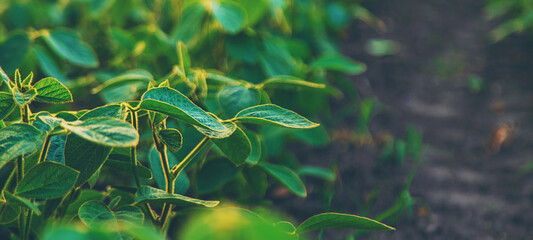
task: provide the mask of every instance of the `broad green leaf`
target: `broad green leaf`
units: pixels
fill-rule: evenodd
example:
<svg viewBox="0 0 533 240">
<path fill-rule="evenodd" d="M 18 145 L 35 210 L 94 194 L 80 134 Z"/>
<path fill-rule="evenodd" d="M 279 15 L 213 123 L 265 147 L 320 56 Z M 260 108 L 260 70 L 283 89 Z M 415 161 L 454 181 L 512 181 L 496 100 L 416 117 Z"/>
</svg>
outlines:
<svg viewBox="0 0 533 240">
<path fill-rule="evenodd" d="M 233 117 L 240 111 L 247 108 L 258 105 L 260 101 L 260 93 L 257 89 L 253 88 L 249 88 L 239 85 L 233 86 L 226 86 L 219 92 L 218 97 L 219 102 L 222 109 L 229 118 Z"/>
<path fill-rule="evenodd" d="M 246 19 L 246 14 L 243 8 L 239 4 L 229 1 L 223 0 L 221 1 L 211 1 L 211 9 L 214 16 L 227 32 L 234 34 L 237 33 L 244 27 Z"/>
<path fill-rule="evenodd" d="M 236 127 L 235 131 L 227 138 L 212 138 L 213 143 L 221 150 L 224 155 L 236 165 L 240 165 L 240 164 L 244 163 L 251 153 L 251 145 L 250 141 L 245 134 L 241 128 Z"/>
<path fill-rule="evenodd" d="M 33 46 L 33 52 L 42 71 L 48 76 L 54 77 L 55 78 L 59 80 L 60 82 L 65 83 L 67 80 L 64 73 L 60 69 L 55 61 L 49 56 L 47 52 L 43 51 L 45 50 L 39 46 Z"/>
<path fill-rule="evenodd" d="M 43 35 L 44 38 L 49 47 L 60 57 L 77 66 L 91 68 L 97 67 L 99 63 L 94 52 L 89 45 L 88 45 L 81 40 L 77 33 L 71 30 L 63 29 L 58 29 Z"/>
<path fill-rule="evenodd" d="M 74 201 L 69 204 L 67 211 L 66 211 L 68 215 L 77 215 L 80 208 L 83 204 L 89 201 L 97 200 L 103 200 L 105 197 L 104 192 L 96 191 L 98 190 L 86 189 L 81 189 L 79 195 Z"/>
<path fill-rule="evenodd" d="M 166 189 L 166 182 L 161 163 L 160 155 L 159 154 L 155 147 L 152 147 L 149 154 L 149 158 L 150 168 L 153 174 L 153 176 L 157 183 L 160 189 Z M 184 170 L 178 177 L 174 182 L 174 191 L 178 194 L 182 194 L 186 193 L 190 186 L 190 182 Z M 167 151 L 167 159 L 169 163 L 170 168 L 178 164 L 179 162 L 173 154 Z M 187 149 L 182 149 L 182 150 L 178 152 L 181 152 Z"/>
<path fill-rule="evenodd" d="M 320 167 L 308 166 L 304 166 L 299 169 L 298 174 L 298 175 L 303 176 L 311 176 L 318 177 L 324 179 L 328 181 L 334 181 L 336 177 L 335 173 L 332 170 Z"/>
<path fill-rule="evenodd" d="M 111 210 L 103 203 L 100 201 L 88 201 L 82 205 L 79 209 L 78 214 L 79 217 L 82 222 L 89 226 L 100 224 L 105 224 L 111 221 L 115 222 L 116 220 L 115 216 Z"/>
<path fill-rule="evenodd" d="M 371 219 L 354 215 L 335 213 L 323 213 L 311 217 L 306 220 L 296 228 L 296 233 L 300 233 L 310 231 L 331 228 L 347 228 L 351 229 L 374 230 L 396 230 L 391 227 Z"/>
<path fill-rule="evenodd" d="M 1 167 L 10 160 L 16 157 L 33 152 L 41 146 L 42 142 L 41 132 L 36 128 L 27 124 L 17 123 L 6 127 L 0 130 L 0 167 Z"/>
<path fill-rule="evenodd" d="M 214 207 L 218 205 L 220 201 L 208 201 L 196 199 L 177 194 L 170 194 L 162 190 L 147 186 L 141 186 L 141 188 L 137 191 L 136 196 L 136 204 L 148 203 L 153 204 L 159 204 L 168 203 L 176 206 L 185 207 L 205 206 L 206 207 Z"/>
<path fill-rule="evenodd" d="M 246 160 L 246 163 L 249 164 L 254 165 L 258 163 L 261 157 L 261 143 L 259 138 L 258 135 L 251 131 L 247 130 L 244 131 L 251 144 L 251 152 L 249 156 Z"/>
<path fill-rule="evenodd" d="M 98 144 L 114 147 L 129 147 L 136 146 L 139 140 L 138 132 L 132 127 L 132 125 L 124 121 L 108 117 L 96 117 L 84 121 L 68 122 L 62 122 L 61 126 L 75 134 L 85 139 Z"/>
<path fill-rule="evenodd" d="M 6 191 L 4 191 L 4 197 L 8 203 L 13 204 L 19 205 L 19 206 L 27 208 L 32 210 L 35 214 L 40 215 L 41 215 L 41 211 L 39 209 L 35 204 L 31 202 L 27 199 L 14 195 Z"/>
<path fill-rule="evenodd" d="M 290 233 L 292 234 L 293 233 L 296 231 L 296 227 L 291 223 L 287 221 L 281 221 L 274 224 L 275 228 L 283 232 Z"/>
<path fill-rule="evenodd" d="M 213 131 L 209 129 L 196 126 L 194 126 L 199 132 L 206 136 L 210 138 L 214 138 L 218 139 L 222 138 L 226 138 L 232 135 L 236 129 L 237 127 L 235 123 L 229 122 L 224 122 L 226 123 L 222 123 L 226 128 L 226 130 L 222 132 L 214 131 Z"/>
<path fill-rule="evenodd" d="M 7 73 L 11 73 L 15 71 L 22 63 L 28 51 L 29 51 L 31 42 L 27 34 L 22 32 L 18 32 L 8 37 L 4 42 L 0 44 L 0 65 Z M 3 80 L 7 83 L 6 79 Z"/>
<path fill-rule="evenodd" d="M 32 86 L 37 90 L 37 95 L 35 98 L 36 101 L 45 102 L 57 103 L 61 103 L 72 102 L 72 96 L 68 88 L 56 79 L 51 77 L 46 78 L 42 79 Z"/>
<path fill-rule="evenodd" d="M 148 71 L 141 69 L 134 69 L 136 70 L 131 70 L 110 79 L 106 81 L 98 87 L 92 89 L 92 93 L 94 94 L 105 90 L 114 88 L 122 86 L 126 86 L 130 85 L 134 83 L 142 83 L 146 85 L 153 80 L 153 76 Z"/>
<path fill-rule="evenodd" d="M 132 169 L 132 165 L 131 161 L 124 161 L 114 160 L 110 158 L 105 162 L 105 166 L 109 166 L 111 169 L 124 172 L 131 173 Z M 152 176 L 152 172 L 147 168 L 141 165 L 137 165 L 137 172 L 139 177 L 141 178 L 145 178 L 150 179 Z"/>
<path fill-rule="evenodd" d="M 195 38 L 198 34 L 198 29 L 202 29 L 202 24 L 206 11 L 204 7 L 201 3 L 197 2 L 193 2 L 185 7 L 181 13 L 181 17 L 172 32 L 172 38 L 173 42 L 183 41 L 187 44 L 191 43 Z"/>
<path fill-rule="evenodd" d="M 315 128 L 309 129 L 296 129 L 292 131 L 291 132 L 294 137 L 298 140 L 310 145 L 311 146 L 315 147 L 324 146 L 330 143 L 330 138 L 327 131 L 323 126 L 320 126 Z"/>
<path fill-rule="evenodd" d="M 217 189 L 229 181 L 239 173 L 239 169 L 231 162 L 223 158 L 217 158 L 208 162 L 198 171 L 197 176 L 197 189 L 199 194 L 209 193 Z"/>
<path fill-rule="evenodd" d="M 276 105 L 270 104 L 266 104 L 248 108 L 241 111 L 235 116 L 236 120 L 243 122 L 250 123 L 268 125 L 272 125 L 285 127 L 292 128 L 311 128 L 319 126 L 319 124 L 314 123 L 292 111 L 282 108 Z"/>
<path fill-rule="evenodd" d="M 159 87 L 148 90 L 142 97 L 142 100 L 139 106 L 142 109 L 158 112 L 183 121 L 192 125 L 196 125 L 216 131 L 225 131 L 226 129 L 224 126 L 206 112 L 192 102 L 185 96 L 179 92 L 173 89 L 165 87 Z"/>
<path fill-rule="evenodd" d="M 14 98 L 12 94 L 5 92 L 0 92 L 0 120 L 1 120 L 7 117 L 13 110 L 16 104 Z"/>
<path fill-rule="evenodd" d="M 16 103 L 18 103 L 19 106 L 23 106 L 28 104 L 32 102 L 34 100 L 38 93 L 37 93 L 36 89 L 33 88 L 23 93 L 21 93 L 18 89 L 14 89 L 14 96 Z"/>
<path fill-rule="evenodd" d="M 182 142 L 182 136 L 180 132 L 176 129 L 168 128 L 156 132 L 157 136 L 171 151 L 176 152 L 181 148 Z"/>
<path fill-rule="evenodd" d="M 262 82 L 263 87 L 281 87 L 285 86 L 302 87 L 321 89 L 326 88 L 326 85 L 324 84 L 315 83 L 303 80 L 299 78 L 291 76 L 282 75 L 280 76 L 276 76 L 268 79 Z"/>
<path fill-rule="evenodd" d="M 114 211 L 116 217 L 118 221 L 123 221 L 137 225 L 142 225 L 144 221 L 144 215 L 142 211 L 142 210 L 135 206 L 129 206 L 131 205 L 127 206 L 124 206 L 120 207 Z"/>
<path fill-rule="evenodd" d="M 292 192 L 301 197 L 306 197 L 307 193 L 304 185 L 301 180 L 296 173 L 295 173 L 290 169 L 284 166 L 265 163 L 257 165 L 264 169 L 268 173 L 279 181 L 283 185 L 289 189 Z"/>
<path fill-rule="evenodd" d="M 127 110 L 126 110 L 125 106 L 117 104 L 109 104 L 111 105 L 107 105 L 100 107 L 96 108 L 82 115 L 79 119 L 82 120 L 86 120 L 91 118 L 100 117 L 109 117 L 121 119 L 125 120 Z"/>
<path fill-rule="evenodd" d="M 54 162 L 47 161 L 39 164 L 29 170 L 24 176 L 14 192 L 18 195 L 26 197 L 51 199 L 60 197 L 64 195 L 73 188 L 77 178 L 78 178 L 79 172 L 62 164 Z"/>
<path fill-rule="evenodd" d="M 358 75 L 366 71 L 366 64 L 352 60 L 343 56 L 339 54 L 333 53 L 329 53 L 323 55 L 316 60 L 312 64 L 311 62 L 311 67 L 315 69 L 321 69 L 337 71 L 347 74 L 354 75 Z"/>
<path fill-rule="evenodd" d="M 60 135 L 52 136 L 48 150 L 48 152 L 46 158 L 47 160 L 56 162 L 64 164 L 65 162 L 64 149 L 65 151 L 65 144 L 67 137 L 67 135 L 64 134 Z"/>
<path fill-rule="evenodd" d="M 79 171 L 80 174 L 76 182 L 76 187 L 78 187 L 85 183 L 104 163 L 108 157 L 112 149 L 111 147 L 101 145 L 88 141 L 77 135 L 73 134 L 69 134 L 66 139 L 64 156 L 66 165 Z"/>
<path fill-rule="evenodd" d="M 18 218 L 21 213 L 21 208 L 16 204 L 7 203 L 3 201 L 0 200 L 0 224 L 7 224 L 12 222 L 18 219 Z"/>
</svg>

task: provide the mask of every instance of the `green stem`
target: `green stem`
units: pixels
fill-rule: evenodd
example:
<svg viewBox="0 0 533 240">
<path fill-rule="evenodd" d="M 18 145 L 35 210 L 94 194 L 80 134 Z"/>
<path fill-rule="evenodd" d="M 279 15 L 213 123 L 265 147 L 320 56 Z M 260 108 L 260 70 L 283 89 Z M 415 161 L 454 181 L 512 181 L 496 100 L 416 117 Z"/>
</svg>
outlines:
<svg viewBox="0 0 533 240">
<path fill-rule="evenodd" d="M 207 143 L 209 138 L 208 137 L 204 137 L 192 151 L 177 165 L 172 169 L 171 173 L 173 177 L 174 181 L 179 175 L 187 166 Z"/>
<path fill-rule="evenodd" d="M 48 134 L 43 145 L 43 147 L 41 151 L 39 159 L 37 164 L 44 162 L 46 159 L 47 154 L 49 149 L 49 147 L 51 140 L 51 136 L 49 135 Z"/>
<path fill-rule="evenodd" d="M 160 157 L 166 184 L 166 192 L 170 194 L 174 193 L 174 180 L 170 171 L 170 169 L 167 156 L 166 147 L 164 144 L 159 141 L 156 135 L 157 128 L 153 125 L 152 130 L 153 140 L 157 151 L 159 152 Z M 173 205 L 164 203 L 160 221 L 162 231 L 165 232 L 165 228 L 167 224 L 172 207 Z M 163 128 L 165 127 L 165 121 L 162 122 Z"/>
<path fill-rule="evenodd" d="M 138 173 L 137 165 L 136 146 L 134 146 L 130 148 L 130 156 L 132 163 L 132 170 L 137 188 L 140 188 L 141 185 Z M 136 131 L 138 131 L 138 116 L 136 111 L 130 111 L 131 115 L 131 122 Z"/>
</svg>

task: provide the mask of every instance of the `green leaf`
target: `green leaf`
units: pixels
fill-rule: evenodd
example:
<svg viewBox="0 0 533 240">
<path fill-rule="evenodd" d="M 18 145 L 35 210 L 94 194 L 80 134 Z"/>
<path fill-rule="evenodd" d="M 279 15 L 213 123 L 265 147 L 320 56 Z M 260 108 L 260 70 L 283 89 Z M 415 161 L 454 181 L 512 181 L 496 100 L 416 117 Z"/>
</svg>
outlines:
<svg viewBox="0 0 533 240">
<path fill-rule="evenodd" d="M 153 176 L 157 183 L 160 189 L 166 189 L 166 179 L 163 172 L 160 156 L 157 150 L 153 146 L 150 151 L 149 156 L 150 169 L 152 170 Z M 182 194 L 188 190 L 190 185 L 189 180 L 184 171 L 183 171 L 174 182 L 175 189 L 175 193 Z M 179 162 L 173 154 L 167 151 L 167 159 L 169 163 L 170 168 L 178 164 Z M 187 149 L 182 149 L 181 152 Z"/>
<path fill-rule="evenodd" d="M 65 145 L 64 156 L 66 165 L 79 171 L 80 174 L 76 183 L 76 187 L 78 187 L 85 183 L 104 163 L 108 157 L 112 149 L 111 147 L 100 145 L 86 140 L 75 134 L 68 134 Z"/>
<path fill-rule="evenodd" d="M 106 81 L 101 85 L 91 90 L 93 94 L 103 91 L 107 89 L 117 88 L 117 87 L 130 85 L 134 83 L 142 83 L 147 84 L 154 79 L 150 72 L 142 69 L 134 69 L 136 70 L 131 70 L 110 79 Z"/>
<path fill-rule="evenodd" d="M 31 42 L 27 34 L 22 32 L 11 35 L 0 45 L 0 65 L 6 72 L 11 73 L 15 71 L 22 63 L 28 51 L 29 51 Z M 4 77 L 4 81 L 7 82 L 5 78 Z"/>
<path fill-rule="evenodd" d="M 123 206 L 116 209 L 115 214 L 117 220 L 122 221 L 123 221 L 137 225 L 142 225 L 144 221 L 144 215 L 141 209 L 135 206 L 134 206 L 128 205 L 130 206 Z"/>
<path fill-rule="evenodd" d="M 32 84 L 34 74 L 32 73 L 34 72 L 30 72 L 30 74 L 23 80 L 22 81 L 22 86 L 28 86 Z"/>
<path fill-rule="evenodd" d="M 217 158 L 208 162 L 198 171 L 197 176 L 197 188 L 199 194 L 203 194 L 211 192 L 215 190 L 229 181 L 239 173 L 239 169 L 234 166 L 231 162 L 223 158 Z"/>
<path fill-rule="evenodd" d="M 286 187 L 292 192 L 301 197 L 306 197 L 307 193 L 304 185 L 301 180 L 296 173 L 295 173 L 290 169 L 284 166 L 265 163 L 257 165 L 264 169 L 268 173 L 279 181 L 283 185 Z"/>
<path fill-rule="evenodd" d="M 253 193 L 255 195 L 259 197 L 263 197 L 265 194 L 267 190 L 268 186 L 267 176 L 264 170 L 257 166 L 254 166 L 249 168 L 245 167 L 242 172 L 244 177 L 245 177 L 247 185 L 249 186 L 249 191 Z"/>
<path fill-rule="evenodd" d="M 396 230 L 391 227 L 371 219 L 354 215 L 335 213 L 323 213 L 311 217 L 306 220 L 296 228 L 296 233 L 300 233 L 310 231 L 331 228 L 348 228 L 352 229 L 375 230 Z"/>
<path fill-rule="evenodd" d="M 226 130 L 222 132 L 217 131 L 213 131 L 209 129 L 196 126 L 194 126 L 199 132 L 206 136 L 210 138 L 214 138 L 218 139 L 222 138 L 226 138 L 232 135 L 236 129 L 237 127 L 235 123 L 229 122 L 224 122 L 226 123 L 222 123 L 226 128 Z"/>
<path fill-rule="evenodd" d="M 147 186 L 141 186 L 136 195 L 136 204 L 148 203 L 153 204 L 159 204 L 168 203 L 176 206 L 185 207 L 194 207 L 198 206 L 213 207 L 217 206 L 219 203 L 219 201 L 208 201 L 191 198 L 182 195 L 176 194 L 170 194 L 162 190 Z"/>
<path fill-rule="evenodd" d="M 292 111 L 282 108 L 276 105 L 270 104 L 266 104 L 248 108 L 241 111 L 236 115 L 235 119 L 242 122 L 258 124 L 279 126 L 291 128 L 311 128 L 319 126 L 319 124 L 314 123 Z"/>
<path fill-rule="evenodd" d="M 156 132 L 157 136 L 169 149 L 170 150 L 176 152 L 181 148 L 182 142 L 182 136 L 180 132 L 176 129 L 168 128 Z"/>
<path fill-rule="evenodd" d="M 298 174 L 298 175 L 303 176 L 312 176 L 321 178 L 328 181 L 334 181 L 336 177 L 335 173 L 331 170 L 320 167 L 308 166 L 304 166 L 299 169 Z"/>
<path fill-rule="evenodd" d="M 0 167 L 1 167 L 10 160 L 16 157 L 33 152 L 41 146 L 42 142 L 41 132 L 36 128 L 27 124 L 17 123 L 6 127 L 0 130 Z"/>
<path fill-rule="evenodd" d="M 60 82 L 65 83 L 67 79 L 64 73 L 60 69 L 57 64 L 48 54 L 44 49 L 39 46 L 33 46 L 33 52 L 42 71 L 47 75 L 55 78 L 59 80 Z"/>
<path fill-rule="evenodd" d="M 32 102 L 38 94 L 36 90 L 37 89 L 31 89 L 23 93 L 21 93 L 18 89 L 14 89 L 14 97 L 19 106 L 23 106 L 28 104 Z"/>
<path fill-rule="evenodd" d="M 77 34 L 77 33 L 71 30 L 63 29 L 58 29 L 43 35 L 44 38 L 49 47 L 59 56 L 74 65 L 82 67 L 93 68 L 98 66 L 98 60 L 94 52 L 89 45 L 83 42 Z"/>
<path fill-rule="evenodd" d="M 105 204 L 99 201 L 88 201 L 79 208 L 78 215 L 81 221 L 85 223 L 86 225 L 90 226 L 98 224 L 102 224 L 109 223 L 109 221 L 116 221 L 115 215 L 112 212 Z"/>
<path fill-rule="evenodd" d="M 179 41 L 177 45 L 177 52 L 179 60 L 180 67 L 184 75 L 187 76 L 191 73 L 191 60 L 186 46 L 183 42 Z"/>
<path fill-rule="evenodd" d="M 56 162 L 64 164 L 65 162 L 65 158 L 64 154 L 65 146 L 67 135 L 63 134 L 64 135 L 60 135 L 52 136 L 46 158 L 47 160 Z"/>
<path fill-rule="evenodd" d="M 62 122 L 61 126 L 75 134 L 85 139 L 98 144 L 114 147 L 129 147 L 136 146 L 139 140 L 138 132 L 127 122 L 117 119 L 109 117 L 96 117 L 84 121 L 68 122 Z"/>
<path fill-rule="evenodd" d="M 291 76 L 281 75 L 280 76 L 276 76 L 266 80 L 261 83 L 265 87 L 281 87 L 285 86 L 298 87 L 305 87 L 310 88 L 321 89 L 326 88 L 326 85 L 324 84 L 315 83 L 303 80 L 299 78 Z"/>
<path fill-rule="evenodd" d="M 165 87 L 160 87 L 151 89 L 144 93 L 141 99 L 142 100 L 139 106 L 142 109 L 158 112 L 183 121 L 192 125 L 196 125 L 216 131 L 225 131 L 226 129 L 224 126 L 206 112 L 192 102 L 185 96 L 179 92 L 173 89 Z"/>
<path fill-rule="evenodd" d="M 261 143 L 259 139 L 258 135 L 251 131 L 246 130 L 244 131 L 251 144 L 251 152 L 249 156 L 246 160 L 246 164 L 254 165 L 258 163 L 261 157 Z"/>
<path fill-rule="evenodd" d="M 366 64 L 352 60 L 343 56 L 339 54 L 333 53 L 329 53 L 323 55 L 316 60 L 312 64 L 311 62 L 311 67 L 315 69 L 321 69 L 337 71 L 347 74 L 354 75 L 358 75 L 366 71 Z"/>
<path fill-rule="evenodd" d="M 244 163 L 251 153 L 251 145 L 250 141 L 245 134 L 241 128 L 236 127 L 235 131 L 227 138 L 212 138 L 213 143 L 221 150 L 224 155 L 236 165 L 240 165 L 240 164 Z"/>
<path fill-rule="evenodd" d="M 27 197 L 51 199 L 60 197 L 64 195 L 73 188 L 79 173 L 78 171 L 59 163 L 47 161 L 39 164 L 29 170 L 24 176 L 24 177 L 18 185 L 15 191 L 16 194 L 22 196 Z"/>
<path fill-rule="evenodd" d="M 8 203 L 1 201 L 0 202 L 0 224 L 7 224 L 17 220 L 21 213 L 21 208 L 16 204 Z"/>
<path fill-rule="evenodd" d="M 116 118 L 124 120 L 126 115 L 127 110 L 126 110 L 125 106 L 117 104 L 109 104 L 111 105 L 107 105 L 100 107 L 96 108 L 82 115 L 79 119 L 80 120 L 86 120 L 91 118 L 100 117 L 109 117 Z"/>
<path fill-rule="evenodd" d="M 19 205 L 19 206 L 27 208 L 33 211 L 35 214 L 40 215 L 41 215 L 41 211 L 39 209 L 35 204 L 31 202 L 27 199 L 14 195 L 6 191 L 4 191 L 4 197 L 8 203 Z"/>
<path fill-rule="evenodd" d="M 226 114 L 230 118 L 235 116 L 238 112 L 246 108 L 258 105 L 260 101 L 260 94 L 258 89 L 253 88 L 249 88 L 239 85 L 234 86 L 226 86 L 219 92 L 218 97 L 219 102 L 222 109 Z"/>
<path fill-rule="evenodd" d="M 0 92 L 0 120 L 1 120 L 7 117 L 13 110 L 16 104 L 14 98 L 12 94 L 5 92 Z"/>
<path fill-rule="evenodd" d="M 42 79 L 32 86 L 37 90 L 37 95 L 35 98 L 36 101 L 45 102 L 57 103 L 61 103 L 72 102 L 72 96 L 68 88 L 56 79 L 51 77 L 46 78 Z"/>
<path fill-rule="evenodd" d="M 239 4 L 232 2 L 221 0 L 223 1 L 211 1 L 211 9 L 214 16 L 227 32 L 234 34 L 237 33 L 244 27 L 246 19 L 246 14 L 243 8 Z"/>
<path fill-rule="evenodd" d="M 107 166 L 115 170 L 130 173 L 131 173 L 132 169 L 131 165 L 133 164 L 129 161 L 122 161 L 109 159 L 105 162 L 105 166 Z M 152 172 L 147 168 L 141 165 L 137 165 L 137 172 L 139 177 L 144 178 L 150 179 L 152 176 Z"/>
</svg>

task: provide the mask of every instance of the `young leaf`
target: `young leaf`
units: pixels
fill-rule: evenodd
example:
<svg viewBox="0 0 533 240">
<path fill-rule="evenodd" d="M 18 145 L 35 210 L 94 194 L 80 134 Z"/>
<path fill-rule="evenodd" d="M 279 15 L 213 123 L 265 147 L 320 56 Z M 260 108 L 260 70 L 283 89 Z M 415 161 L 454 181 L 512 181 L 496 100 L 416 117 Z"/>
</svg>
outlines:
<svg viewBox="0 0 533 240">
<path fill-rule="evenodd" d="M 246 14 L 243 8 L 238 4 L 234 2 L 226 1 L 211 1 L 211 9 L 214 16 L 221 24 L 227 32 L 234 34 L 237 33 L 244 27 L 246 19 Z"/>
<path fill-rule="evenodd" d="M 66 194 L 74 185 L 79 174 L 79 172 L 71 168 L 59 163 L 46 161 L 39 164 L 29 170 L 16 188 L 15 193 L 18 195 L 26 197 L 51 199 L 60 197 Z"/>
<path fill-rule="evenodd" d="M 37 149 L 41 146 L 42 142 L 41 133 L 38 129 L 28 124 L 17 123 L 6 127 L 0 130 L 0 167 L 1 167 L 10 160 L 21 155 L 30 153 Z"/>
<path fill-rule="evenodd" d="M 104 224 L 109 222 L 107 221 L 116 221 L 115 215 L 112 212 L 105 204 L 100 201 L 88 201 L 79 208 L 78 215 L 81 221 L 87 225 L 87 226 L 91 226 L 95 224 Z"/>
<path fill-rule="evenodd" d="M 231 162 L 223 158 L 218 158 L 210 161 L 205 164 L 198 172 L 197 179 L 197 183 L 198 193 L 201 194 L 212 192 L 229 181 L 239 173 L 239 169 L 234 166 Z"/>
<path fill-rule="evenodd" d="M 366 64 L 352 60 L 343 56 L 339 54 L 333 53 L 328 53 L 330 54 L 325 54 L 311 64 L 311 67 L 315 69 L 323 69 L 337 71 L 347 74 L 354 75 L 358 75 L 366 71 Z"/>
<path fill-rule="evenodd" d="M 260 94 L 258 89 L 253 88 L 249 88 L 239 85 L 234 86 L 226 86 L 219 92 L 218 97 L 219 102 L 222 109 L 228 117 L 232 117 L 236 115 L 240 111 L 246 108 L 258 105 L 260 101 Z"/>
<path fill-rule="evenodd" d="M 296 233 L 300 233 L 310 231 L 331 228 L 348 228 L 353 229 L 376 230 L 396 230 L 391 227 L 371 219 L 354 215 L 335 213 L 323 213 L 311 217 L 306 220 L 296 228 Z"/>
<path fill-rule="evenodd" d="M 15 101 L 13 95 L 9 93 L 5 92 L 0 92 L 0 120 L 1 120 L 7 117 L 13 110 L 15 106 Z"/>
<path fill-rule="evenodd" d="M 37 95 L 35 98 L 36 101 L 44 102 L 57 103 L 61 103 L 72 102 L 72 96 L 68 88 L 56 79 L 51 77 L 46 78 L 42 79 L 32 86 L 37 90 Z"/>
<path fill-rule="evenodd" d="M 52 50 L 62 58 L 66 60 L 74 65 L 82 67 L 93 68 L 98 66 L 98 60 L 94 52 L 91 47 L 82 41 L 77 34 L 77 33 L 71 30 L 63 29 L 58 29 L 43 35 L 46 42 Z"/>
<path fill-rule="evenodd" d="M 108 117 L 96 117 L 84 121 L 70 122 L 62 122 L 61 126 L 75 134 L 85 139 L 98 144 L 114 147 L 131 147 L 137 145 L 139 138 L 137 131 L 128 123 L 124 121 Z"/>
<path fill-rule="evenodd" d="M 39 209 L 35 204 L 31 202 L 27 199 L 14 195 L 6 191 L 4 191 L 4 197 L 8 203 L 13 204 L 19 205 L 19 206 L 27 208 L 32 210 L 35 214 L 40 215 L 41 215 L 41 211 Z"/>
<path fill-rule="evenodd" d="M 19 106 L 23 106 L 30 103 L 34 100 L 38 93 L 37 93 L 36 89 L 33 88 L 23 93 L 18 90 L 19 89 L 14 89 L 14 97 Z"/>
<path fill-rule="evenodd" d="M 142 109 L 158 112 L 183 121 L 192 125 L 196 125 L 216 131 L 225 131 L 226 129 L 224 126 L 206 112 L 192 102 L 185 96 L 179 92 L 173 89 L 165 87 L 157 87 L 149 90 L 143 94 L 141 104 L 138 106 Z"/>
<path fill-rule="evenodd" d="M 208 201 L 191 198 L 182 195 L 176 194 L 170 194 L 162 190 L 147 186 L 141 186 L 136 194 L 136 204 L 148 203 L 153 204 L 159 204 L 168 203 L 176 206 L 187 207 L 201 206 L 210 207 L 214 207 L 218 205 L 220 201 Z"/>
<path fill-rule="evenodd" d="M 242 122 L 268 125 L 272 125 L 285 127 L 290 128 L 311 128 L 319 126 L 319 124 L 314 123 L 292 111 L 282 108 L 276 105 L 270 104 L 266 104 L 248 108 L 241 111 L 236 115 L 235 119 Z"/>
<path fill-rule="evenodd" d="M 243 130 L 238 127 L 237 126 L 235 130 L 228 138 L 212 138 L 213 143 L 222 151 L 224 155 L 236 165 L 240 165 L 240 164 L 244 163 L 251 153 L 251 145 L 250 141 L 247 137 Z"/>
<path fill-rule="evenodd" d="M 32 84 L 34 74 L 32 73 L 34 72 L 30 72 L 30 73 L 22 82 L 22 86 L 27 86 Z"/>
<path fill-rule="evenodd" d="M 296 173 L 295 173 L 290 169 L 284 166 L 265 163 L 262 163 L 257 166 L 262 167 L 265 171 L 278 180 L 283 185 L 289 189 L 292 192 L 301 197 L 306 197 L 307 193 L 304 185 L 301 180 Z"/>
<path fill-rule="evenodd" d="M 156 132 L 156 133 L 158 137 L 171 151 L 176 152 L 181 148 L 182 142 L 182 136 L 180 132 L 176 129 L 168 128 Z"/>
<path fill-rule="evenodd" d="M 303 80 L 296 77 L 283 75 L 280 75 L 266 80 L 261 83 L 265 87 L 275 87 L 284 86 L 303 87 L 321 89 L 326 88 L 326 85 L 324 84 L 315 83 Z"/>
<path fill-rule="evenodd" d="M 104 163 L 108 157 L 112 149 L 111 147 L 100 145 L 86 140 L 75 134 L 69 134 L 66 139 L 64 156 L 66 165 L 79 171 L 80 174 L 76 182 L 76 187 L 78 187 L 85 183 Z"/>
<path fill-rule="evenodd" d="M 4 42 L 0 44 L 0 65 L 6 72 L 11 73 L 13 72 L 20 66 L 29 50 L 31 42 L 27 34 L 23 32 L 19 32 L 12 35 L 7 38 Z M 4 77 L 4 80 L 7 84 L 7 81 Z"/>
</svg>

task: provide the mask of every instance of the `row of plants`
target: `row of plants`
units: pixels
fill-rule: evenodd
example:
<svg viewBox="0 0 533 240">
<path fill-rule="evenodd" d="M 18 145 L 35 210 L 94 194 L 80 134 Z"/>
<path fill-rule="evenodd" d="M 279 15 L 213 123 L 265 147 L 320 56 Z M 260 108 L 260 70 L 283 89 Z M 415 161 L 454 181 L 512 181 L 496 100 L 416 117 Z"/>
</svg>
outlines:
<svg viewBox="0 0 533 240">
<path fill-rule="evenodd" d="M 359 105 L 345 74 L 362 74 L 367 66 L 339 54 L 336 40 L 352 19 L 357 18 L 379 29 L 381 23 L 357 2 L 349 1 L 154 0 L 124 0 L 18 1 L 10 0 L 0 7 L 0 62 L 2 81 L 0 96 L 0 181 L 3 187 L 0 214 L 0 224 L 17 239 L 108 238 L 160 239 L 165 237 L 191 239 L 296 239 L 304 232 L 326 228 L 393 229 L 388 226 L 367 218 L 339 213 L 319 213 L 296 226 L 282 218 L 230 206 L 234 204 L 253 207 L 269 205 L 265 196 L 270 186 L 280 184 L 298 197 L 304 197 L 308 194 L 301 177 L 311 176 L 333 181 L 336 173 L 331 169 L 309 166 L 296 160 L 287 161 L 285 146 L 292 138 L 315 146 L 329 143 L 326 129 L 334 124 L 327 99 L 343 95 Z M 192 219 L 186 227 L 184 219 Z M 78 101 L 71 105 L 74 95 Z"/>
</svg>

